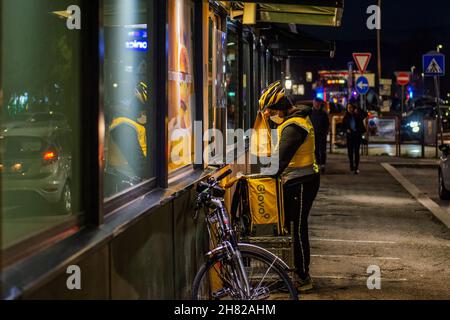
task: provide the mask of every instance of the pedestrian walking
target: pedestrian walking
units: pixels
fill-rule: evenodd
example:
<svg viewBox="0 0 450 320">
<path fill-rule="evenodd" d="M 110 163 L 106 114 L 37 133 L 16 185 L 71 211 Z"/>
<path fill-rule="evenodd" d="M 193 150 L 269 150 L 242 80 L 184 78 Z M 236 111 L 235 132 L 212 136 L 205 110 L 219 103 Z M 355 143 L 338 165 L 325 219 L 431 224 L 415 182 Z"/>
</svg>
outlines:
<svg viewBox="0 0 450 320">
<path fill-rule="evenodd" d="M 362 112 L 353 104 L 348 104 L 347 111 L 344 117 L 343 122 L 343 128 L 346 132 L 347 142 L 348 155 L 350 166 L 350 171 L 356 174 L 360 173 L 359 167 L 360 161 L 360 149 L 362 141 L 362 137 L 366 131 L 366 128 L 364 122 L 364 116 Z"/>
<path fill-rule="evenodd" d="M 326 162 L 327 156 L 327 139 L 330 127 L 329 117 L 328 113 L 325 108 L 325 103 L 323 100 L 316 98 L 313 103 L 313 108 L 311 116 L 311 120 L 314 128 L 315 136 L 315 152 L 317 164 L 319 165 L 321 173 L 325 173 Z"/>
</svg>

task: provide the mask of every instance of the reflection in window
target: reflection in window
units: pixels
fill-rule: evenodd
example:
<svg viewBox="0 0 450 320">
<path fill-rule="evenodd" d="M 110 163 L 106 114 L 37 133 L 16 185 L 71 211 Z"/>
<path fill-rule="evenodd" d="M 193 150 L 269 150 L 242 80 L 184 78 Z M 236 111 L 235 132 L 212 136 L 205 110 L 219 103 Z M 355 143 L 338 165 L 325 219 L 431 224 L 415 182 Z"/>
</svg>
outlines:
<svg viewBox="0 0 450 320">
<path fill-rule="evenodd" d="M 105 0 L 104 9 L 104 39 L 105 55 L 104 62 L 105 110 L 105 174 L 104 191 L 105 197 L 109 198 L 121 192 L 134 187 L 148 180 L 152 175 L 151 147 L 149 130 L 151 126 L 149 119 L 153 119 L 153 106 L 150 98 L 151 86 L 148 75 L 148 59 L 151 41 L 146 23 L 147 19 L 147 0 Z"/>
<path fill-rule="evenodd" d="M 80 210 L 80 131 L 80 31 L 68 29 L 64 15 L 69 5 L 80 5 L 80 0 L 3 0 L 1 14 L 2 41 L 1 46 L 1 81 L 0 102 L 1 114 L 0 149 L 1 205 L 2 249 L 6 249 L 75 217 Z"/>
<path fill-rule="evenodd" d="M 169 50 L 168 62 L 169 66 L 168 83 L 169 88 L 168 103 L 168 111 L 169 121 L 168 125 L 169 153 L 168 157 L 169 161 L 168 165 L 170 173 L 180 168 L 185 167 L 193 163 L 193 133 L 194 105 L 195 101 L 193 80 L 193 5 L 191 1 L 177 0 L 168 0 L 169 24 L 168 23 Z"/>
</svg>

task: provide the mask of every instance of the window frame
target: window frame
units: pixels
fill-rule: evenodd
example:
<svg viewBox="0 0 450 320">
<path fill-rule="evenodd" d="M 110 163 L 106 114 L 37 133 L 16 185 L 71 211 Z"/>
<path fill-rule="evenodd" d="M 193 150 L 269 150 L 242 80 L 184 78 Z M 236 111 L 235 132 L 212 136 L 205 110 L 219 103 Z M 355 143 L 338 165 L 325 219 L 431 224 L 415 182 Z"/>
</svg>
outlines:
<svg viewBox="0 0 450 320">
<path fill-rule="evenodd" d="M 31 256 L 79 231 L 83 227 L 91 225 L 100 225 L 103 220 L 100 209 L 101 205 L 95 190 L 100 190 L 99 186 L 101 181 L 99 173 L 104 174 L 99 169 L 97 158 L 88 155 L 98 154 L 99 141 L 98 136 L 91 133 L 98 132 L 99 109 L 91 106 L 93 101 L 100 101 L 98 82 L 100 74 L 92 71 L 101 68 L 100 59 L 91 59 L 91 57 L 99 57 L 99 50 L 98 46 L 100 17 L 98 3 L 87 0 L 80 0 L 82 27 L 80 31 L 80 70 L 80 132 L 79 139 L 84 142 L 84 154 L 81 158 L 81 170 L 82 176 L 80 180 L 81 187 L 80 200 L 80 211 L 68 220 L 42 230 L 30 238 L 20 241 L 8 248 L 2 249 L 2 238 L 3 234 L 1 224 L 4 209 L 0 207 L 0 271 L 25 258 Z M 89 181 L 84 177 L 89 177 Z M 82 146 L 80 142 L 80 150 Z"/>
<path fill-rule="evenodd" d="M 194 88 L 194 104 L 190 107 L 194 114 L 192 118 L 192 143 L 191 147 L 193 150 L 193 156 L 192 163 L 182 167 L 177 168 L 171 172 L 169 172 L 169 159 L 168 155 L 169 151 L 169 145 L 168 126 L 166 125 L 164 134 L 166 137 L 164 150 L 166 155 L 164 161 L 165 166 L 164 171 L 165 180 L 164 187 L 166 188 L 175 183 L 177 179 L 202 167 L 202 165 L 199 166 L 196 162 L 198 156 L 195 152 L 195 130 L 194 123 L 203 119 L 202 110 L 199 115 L 198 100 L 203 101 L 203 96 L 200 100 L 199 93 L 199 79 L 202 80 L 202 71 L 201 69 L 202 63 L 197 63 L 196 59 L 198 52 L 198 47 L 202 48 L 202 27 L 198 25 L 202 21 L 201 17 L 202 11 L 202 1 L 194 0 L 186 0 L 191 2 L 193 12 L 192 13 L 192 36 L 192 54 L 194 58 L 192 64 L 192 74 L 194 78 L 192 84 Z M 169 49 L 167 49 L 166 61 L 166 74 L 165 78 L 166 86 L 166 101 L 164 105 L 166 110 L 164 121 L 165 123 L 169 115 L 169 103 L 168 99 L 169 91 L 168 79 L 169 67 Z M 166 10 L 166 24 L 169 25 L 169 18 L 168 5 L 166 0 L 158 0 L 165 2 Z M 168 31 L 166 35 L 167 47 L 170 47 Z M 162 150 L 161 148 L 157 150 Z"/>
<path fill-rule="evenodd" d="M 209 82 L 216 80 L 217 59 L 215 49 L 215 47 L 211 49 L 209 39 L 210 35 L 209 25 L 210 19 L 213 21 L 213 30 L 217 30 L 227 34 L 227 19 L 228 13 L 223 7 L 213 2 L 203 4 L 207 7 L 204 12 L 206 20 L 201 21 L 205 23 L 203 32 L 206 50 L 203 53 L 205 68 L 205 76 L 202 88 L 202 92 L 205 100 L 202 108 L 203 122 L 203 130 L 216 129 L 222 132 L 226 135 L 227 125 L 227 108 L 217 108 L 216 103 L 216 93 L 213 89 L 210 97 L 209 92 Z M 222 151 L 223 159 L 213 158 L 212 160 L 225 162 L 226 158 L 227 144 L 224 140 Z M 209 125 L 211 118 L 209 111 L 209 100 L 212 99 L 212 104 L 213 112 L 212 119 L 213 127 Z M 202 142 L 203 150 L 205 150 L 208 144 L 207 140 Z M 209 60 L 210 48 L 212 52 L 212 64 L 209 63 Z M 216 36 L 214 32 L 212 40 L 212 44 L 214 45 Z M 203 168 L 207 167 L 208 163 L 203 159 Z M 210 66 L 212 66 L 211 70 L 211 80 L 210 77 Z"/>
<path fill-rule="evenodd" d="M 154 111 L 149 117 L 153 122 L 147 126 L 154 129 L 150 131 L 150 141 L 152 154 L 156 154 L 153 165 L 153 176 L 140 184 L 125 190 L 108 198 L 104 198 L 104 161 L 100 161 L 100 188 L 99 197 L 103 203 L 100 209 L 99 226 L 104 220 L 104 218 L 114 213 L 116 209 L 121 207 L 129 203 L 159 186 L 164 187 L 165 173 L 160 168 L 159 163 L 164 160 L 160 152 L 154 152 L 157 150 L 162 150 L 161 140 L 164 140 L 164 136 L 161 131 L 160 121 L 161 117 L 165 117 L 160 108 L 155 107 L 164 103 L 167 98 L 167 94 L 151 94 L 154 92 L 166 92 L 164 81 L 157 81 L 157 79 L 167 79 L 167 72 L 164 74 L 165 58 L 164 46 L 156 46 L 160 39 L 165 39 L 165 32 L 164 27 L 167 22 L 167 8 L 163 0 L 154 1 L 150 0 L 146 0 L 147 12 L 147 31 L 151 40 L 147 54 L 147 74 L 152 84 L 155 84 L 155 90 L 151 86 L 149 95 L 152 99 L 149 103 L 155 106 Z M 101 59 L 100 78 L 99 80 L 101 92 L 104 92 L 104 82 L 103 75 L 104 55 Z M 101 97 L 99 107 L 101 116 L 98 123 L 105 123 L 104 109 L 105 107 L 103 97 Z M 104 0 L 100 0 L 100 6 L 99 13 L 101 21 L 99 28 L 102 33 L 104 29 L 103 16 L 103 6 Z M 107 128 L 99 131 L 101 143 L 99 150 L 104 158 L 104 132 Z M 160 14 L 156 12 L 165 12 L 166 15 Z M 163 137 L 163 139 L 156 139 L 156 136 Z M 99 46 L 103 45 L 99 41 Z"/>
</svg>

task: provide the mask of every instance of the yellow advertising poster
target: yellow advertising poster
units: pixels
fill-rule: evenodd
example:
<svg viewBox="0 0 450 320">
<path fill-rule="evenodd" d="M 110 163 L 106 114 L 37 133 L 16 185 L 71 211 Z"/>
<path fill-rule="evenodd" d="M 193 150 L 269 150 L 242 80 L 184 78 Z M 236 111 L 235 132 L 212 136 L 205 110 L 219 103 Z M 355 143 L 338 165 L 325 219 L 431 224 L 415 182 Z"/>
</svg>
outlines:
<svg viewBox="0 0 450 320">
<path fill-rule="evenodd" d="M 169 66 L 168 83 L 168 96 L 169 108 L 168 112 L 169 164 L 169 172 L 186 166 L 192 164 L 193 160 L 193 137 L 192 133 L 193 129 L 194 92 L 193 81 L 193 42 L 192 38 L 193 34 L 192 26 L 193 20 L 193 5 L 191 1 L 177 0 L 169 0 L 168 4 L 169 18 L 169 53 L 168 62 Z"/>
</svg>

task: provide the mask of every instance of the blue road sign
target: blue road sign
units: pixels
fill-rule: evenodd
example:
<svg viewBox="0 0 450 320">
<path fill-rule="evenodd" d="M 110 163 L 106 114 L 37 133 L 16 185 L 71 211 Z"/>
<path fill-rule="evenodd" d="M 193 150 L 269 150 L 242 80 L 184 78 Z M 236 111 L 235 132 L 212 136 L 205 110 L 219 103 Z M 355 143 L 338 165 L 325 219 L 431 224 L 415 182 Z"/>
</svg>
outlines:
<svg viewBox="0 0 450 320">
<path fill-rule="evenodd" d="M 369 87 L 369 83 L 368 79 L 364 76 L 360 76 L 356 81 L 355 88 L 356 86 L 356 90 L 359 94 L 363 95 L 367 94 L 370 88 Z"/>
<path fill-rule="evenodd" d="M 423 68 L 425 76 L 444 76 L 445 74 L 445 56 L 442 54 L 436 53 L 432 53 L 434 54 L 427 54 L 423 55 Z"/>
</svg>

